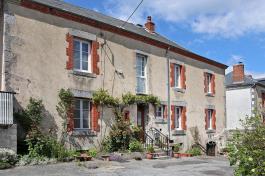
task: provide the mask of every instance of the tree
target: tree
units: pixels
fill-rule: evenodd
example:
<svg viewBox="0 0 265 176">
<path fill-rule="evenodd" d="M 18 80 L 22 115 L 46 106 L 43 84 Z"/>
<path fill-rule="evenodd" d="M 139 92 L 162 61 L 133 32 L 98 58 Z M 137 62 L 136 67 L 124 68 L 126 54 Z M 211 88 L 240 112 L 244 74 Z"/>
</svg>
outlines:
<svg viewBox="0 0 265 176">
<path fill-rule="evenodd" d="M 246 120 L 241 122 L 244 129 L 242 130 L 236 130 L 233 134 L 232 138 L 228 146 L 228 153 L 230 164 L 235 166 L 235 176 L 247 176 L 245 175 L 255 176 L 259 175 L 260 176 L 265 175 L 265 124 L 262 123 L 261 116 L 256 114 L 255 116 L 251 117 L 246 117 Z"/>
</svg>

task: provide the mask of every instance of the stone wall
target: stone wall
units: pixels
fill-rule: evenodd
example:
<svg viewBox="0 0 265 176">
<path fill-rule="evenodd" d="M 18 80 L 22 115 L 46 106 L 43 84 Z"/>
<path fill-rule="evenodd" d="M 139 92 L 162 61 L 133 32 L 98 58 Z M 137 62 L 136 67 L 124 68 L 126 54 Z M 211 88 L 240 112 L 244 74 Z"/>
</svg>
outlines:
<svg viewBox="0 0 265 176">
<path fill-rule="evenodd" d="M 14 124 L 10 126 L 0 126 L 0 148 L 6 148 L 11 149 L 16 152 L 17 152 L 17 126 L 18 125 Z"/>
</svg>

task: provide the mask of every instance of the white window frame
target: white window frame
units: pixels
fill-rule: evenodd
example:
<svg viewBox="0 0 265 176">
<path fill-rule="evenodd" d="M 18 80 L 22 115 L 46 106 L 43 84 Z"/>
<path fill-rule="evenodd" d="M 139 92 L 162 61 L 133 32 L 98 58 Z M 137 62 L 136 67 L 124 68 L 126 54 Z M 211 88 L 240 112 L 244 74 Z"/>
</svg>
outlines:
<svg viewBox="0 0 265 176">
<path fill-rule="evenodd" d="M 137 62 L 138 62 L 137 60 L 140 59 L 141 59 L 141 73 L 140 76 L 137 72 L 138 71 L 137 68 L 136 69 L 136 79 L 141 78 L 139 79 L 144 79 L 145 89 L 145 90 L 142 91 L 144 92 L 139 92 L 138 86 L 139 88 L 138 81 L 137 82 L 137 86 L 136 90 L 137 88 L 136 92 L 142 94 L 140 93 L 145 94 L 146 94 L 148 89 L 147 86 L 148 86 L 147 83 L 147 60 L 148 56 L 138 53 L 136 55 L 136 66 L 137 67 L 138 67 Z M 144 67 L 143 69 L 142 67 L 143 65 Z"/>
<path fill-rule="evenodd" d="M 156 109 L 156 114 L 155 115 L 156 119 L 163 119 L 164 117 L 165 106 L 163 105 L 159 105 L 161 106 L 157 106 Z M 158 112 L 160 112 L 161 111 L 161 116 L 158 116 Z M 159 110 L 160 108 L 161 110 Z"/>
<path fill-rule="evenodd" d="M 212 74 L 208 73 L 206 74 L 207 84 L 207 93 L 212 93 L 212 76 L 213 78 Z"/>
<path fill-rule="evenodd" d="M 180 82 L 181 78 L 180 80 L 181 76 L 181 65 L 175 64 L 174 65 L 174 87 L 179 88 L 181 87 L 181 80 Z"/>
<path fill-rule="evenodd" d="M 214 129 L 213 128 L 213 123 L 212 125 L 213 115 L 213 109 L 208 109 L 207 112 L 208 128 L 208 130 Z"/>
<path fill-rule="evenodd" d="M 74 70 L 76 71 L 90 73 L 92 73 L 92 66 L 91 55 L 91 51 L 92 47 L 91 46 L 91 42 L 75 38 L 74 39 L 73 46 L 75 42 L 79 42 L 80 52 L 79 50 L 80 54 L 79 52 L 80 56 L 79 60 L 80 62 L 80 69 L 75 68 L 75 59 L 74 54 L 75 50 L 74 49 L 74 45 L 73 48 L 73 54 Z M 87 57 L 88 63 L 88 70 L 81 69 L 84 68 L 82 67 L 83 65 L 83 60 L 82 56 L 83 58 L 82 52 L 83 54 L 82 47 L 83 45 L 81 44 L 87 44 L 88 46 L 88 59 Z"/>
<path fill-rule="evenodd" d="M 175 125 L 175 129 L 178 130 L 182 130 L 182 107 L 178 106 L 175 106 L 175 123 L 174 121 Z M 179 125 L 177 128 L 177 121 Z"/>
<path fill-rule="evenodd" d="M 76 102 L 77 100 L 80 104 L 79 107 L 80 105 L 79 113 L 80 115 L 78 119 L 80 119 L 80 128 L 74 128 L 74 130 L 86 130 L 90 129 L 91 114 L 90 113 L 91 105 L 91 101 L 90 101 L 86 99 L 75 99 Z M 84 121 L 83 116 L 84 109 L 83 105 L 84 101 L 87 101 L 88 103 L 88 121 L 87 119 L 88 124 L 88 128 L 84 128 L 83 119 Z M 74 114 L 74 120 L 76 119 Z M 75 109 L 76 111 L 76 108 Z"/>
</svg>

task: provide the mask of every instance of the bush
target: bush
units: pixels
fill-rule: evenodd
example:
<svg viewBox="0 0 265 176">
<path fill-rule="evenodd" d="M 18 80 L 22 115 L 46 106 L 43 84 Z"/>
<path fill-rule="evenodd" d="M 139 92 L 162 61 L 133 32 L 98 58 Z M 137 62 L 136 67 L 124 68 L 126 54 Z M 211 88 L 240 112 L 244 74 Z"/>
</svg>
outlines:
<svg viewBox="0 0 265 176">
<path fill-rule="evenodd" d="M 149 146 L 147 149 L 147 152 L 152 153 L 156 152 L 155 151 L 153 146 Z"/>
<path fill-rule="evenodd" d="M 40 158 L 44 157 L 51 158 L 55 158 L 59 161 L 64 161 L 62 160 L 66 158 L 72 156 L 72 152 L 65 149 L 63 145 L 57 142 L 56 139 L 54 139 L 50 137 L 43 136 L 39 136 L 36 138 L 28 139 L 26 140 L 29 147 L 29 157 L 34 158 Z"/>
<path fill-rule="evenodd" d="M 3 148 L 0 148 L 0 162 L 4 163 L 8 163 L 12 165 L 14 165 L 17 161 L 17 157 L 16 153 L 12 150 Z"/>
<path fill-rule="evenodd" d="M 143 148 L 141 143 L 139 141 L 136 140 L 132 141 L 129 145 L 129 151 L 132 152 L 143 152 Z"/>
<path fill-rule="evenodd" d="M 201 155 L 201 149 L 197 147 L 195 147 L 191 149 L 186 152 L 190 154 L 193 156 L 197 156 Z"/>
<path fill-rule="evenodd" d="M 265 154 L 264 150 L 265 146 L 265 125 L 262 121 L 262 118 L 258 115 L 252 117 L 247 117 L 245 121 L 242 121 L 242 125 L 245 129 L 240 131 L 238 130 L 234 133 L 230 143 L 228 145 L 228 153 L 230 164 L 235 166 L 235 175 L 238 176 L 244 175 L 257 176 L 265 175 Z"/>
<path fill-rule="evenodd" d="M 87 153 L 89 157 L 90 156 L 94 158 L 97 156 L 97 150 L 94 148 L 90 149 L 89 150 Z"/>
<path fill-rule="evenodd" d="M 178 152 L 179 152 L 181 147 L 180 144 L 179 145 L 178 143 L 174 145 L 174 150 L 173 151 L 177 153 Z"/>
</svg>

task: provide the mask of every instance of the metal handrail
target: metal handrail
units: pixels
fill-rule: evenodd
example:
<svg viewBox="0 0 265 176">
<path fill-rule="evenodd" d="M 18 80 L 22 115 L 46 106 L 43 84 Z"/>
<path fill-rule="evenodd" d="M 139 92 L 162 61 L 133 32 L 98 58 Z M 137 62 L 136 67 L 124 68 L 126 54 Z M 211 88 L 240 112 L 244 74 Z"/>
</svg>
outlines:
<svg viewBox="0 0 265 176">
<path fill-rule="evenodd" d="M 154 141 L 154 139 L 149 135 L 145 132 L 144 135 L 144 148 L 153 147 Z"/>
<path fill-rule="evenodd" d="M 150 136 L 148 133 L 151 133 L 154 138 L 154 145 L 158 146 L 160 148 L 165 151 L 169 154 L 169 140 L 168 136 L 165 135 L 160 131 L 153 127 L 151 127 L 147 133 Z"/>
</svg>

